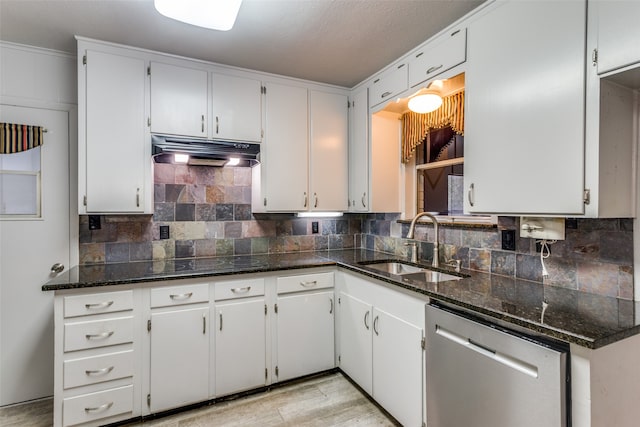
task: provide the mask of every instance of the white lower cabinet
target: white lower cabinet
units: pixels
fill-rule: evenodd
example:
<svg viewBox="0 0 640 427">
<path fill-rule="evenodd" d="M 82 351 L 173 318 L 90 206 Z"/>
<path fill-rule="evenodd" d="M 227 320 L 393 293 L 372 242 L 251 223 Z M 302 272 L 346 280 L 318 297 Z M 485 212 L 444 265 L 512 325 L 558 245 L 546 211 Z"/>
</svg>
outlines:
<svg viewBox="0 0 640 427">
<path fill-rule="evenodd" d="M 424 331 L 424 301 L 402 294 L 353 275 L 341 273 L 342 280 L 339 287 L 339 365 L 342 370 L 404 426 L 421 426 L 424 419 L 424 350 L 422 346 Z"/>
<path fill-rule="evenodd" d="M 267 313 L 264 295 L 264 279 L 253 279 L 249 280 L 237 280 L 215 284 L 215 345 L 215 395 L 219 397 L 243 391 L 265 386 L 267 381 L 266 350 L 266 331 Z"/>
<path fill-rule="evenodd" d="M 277 381 L 281 381 L 334 368 L 335 364 L 334 335 L 334 303 L 333 272 L 316 274 L 281 277 L 277 279 L 278 294 L 275 309 L 276 322 L 275 373 Z"/>
<path fill-rule="evenodd" d="M 191 308 L 187 307 L 151 314 L 150 349 L 150 390 L 149 407 L 151 412 L 155 412 L 170 409 L 188 404 L 207 400 L 209 395 L 209 348 L 208 307 Z"/>
</svg>

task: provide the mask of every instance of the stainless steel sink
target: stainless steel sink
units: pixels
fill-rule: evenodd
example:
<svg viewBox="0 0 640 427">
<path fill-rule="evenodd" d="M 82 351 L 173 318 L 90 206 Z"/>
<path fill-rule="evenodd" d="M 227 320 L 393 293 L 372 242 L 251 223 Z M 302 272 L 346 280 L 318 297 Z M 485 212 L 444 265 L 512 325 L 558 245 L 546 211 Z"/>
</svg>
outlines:
<svg viewBox="0 0 640 427">
<path fill-rule="evenodd" d="M 427 282 L 439 282 L 453 280 L 461 280 L 463 277 L 432 270 L 422 267 L 395 261 L 386 262 L 360 263 L 365 267 L 394 275 L 401 276 L 403 280 L 407 280 Z"/>
<path fill-rule="evenodd" d="M 411 273 L 415 273 L 424 271 L 425 269 L 420 267 L 402 263 L 398 262 L 383 262 L 379 263 L 365 264 L 367 268 L 369 268 L 377 270 L 396 275 L 402 275 Z"/>
</svg>

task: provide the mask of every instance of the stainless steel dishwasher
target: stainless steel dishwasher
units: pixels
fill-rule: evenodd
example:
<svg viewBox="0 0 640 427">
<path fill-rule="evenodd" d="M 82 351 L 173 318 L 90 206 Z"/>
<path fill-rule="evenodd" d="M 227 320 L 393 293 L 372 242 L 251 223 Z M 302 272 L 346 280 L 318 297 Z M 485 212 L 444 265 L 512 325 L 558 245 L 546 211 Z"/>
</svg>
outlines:
<svg viewBox="0 0 640 427">
<path fill-rule="evenodd" d="M 532 339 L 495 326 L 480 319 L 472 319 L 467 315 L 432 303 L 426 307 L 426 375 L 427 427 L 568 427 L 570 423 L 570 412 L 567 407 L 568 376 L 567 371 L 568 349 L 540 343 Z"/>
</svg>

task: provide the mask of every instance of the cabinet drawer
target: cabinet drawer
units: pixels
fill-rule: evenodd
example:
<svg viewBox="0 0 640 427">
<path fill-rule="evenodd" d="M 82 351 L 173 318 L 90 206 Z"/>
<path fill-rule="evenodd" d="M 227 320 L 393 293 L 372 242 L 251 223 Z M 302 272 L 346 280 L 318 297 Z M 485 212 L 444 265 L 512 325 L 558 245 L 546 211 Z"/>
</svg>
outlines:
<svg viewBox="0 0 640 427">
<path fill-rule="evenodd" d="M 417 52 L 411 60 L 409 70 L 409 86 L 413 87 L 450 69 L 466 60 L 466 29 L 454 30 L 451 34 L 446 35 L 444 39 L 436 40 L 432 43 L 427 44 L 424 49 Z"/>
<path fill-rule="evenodd" d="M 68 426 L 75 425 L 131 412 L 133 409 L 133 386 L 130 385 L 122 387 L 94 393 L 87 394 L 71 398 L 64 399 L 63 404 L 63 425 Z"/>
<path fill-rule="evenodd" d="M 370 91 L 370 103 L 372 107 L 384 101 L 388 101 L 401 92 L 407 89 L 408 79 L 408 67 L 406 63 L 400 63 L 390 70 L 378 77 L 374 79 Z"/>
<path fill-rule="evenodd" d="M 283 277 L 277 278 L 277 290 L 278 294 L 311 290 L 326 288 L 330 288 L 334 286 L 333 276 L 333 272 L 329 272 L 325 273 L 321 273 Z"/>
<path fill-rule="evenodd" d="M 133 376 L 134 365 L 133 356 L 133 350 L 127 351 L 64 361 L 63 384 L 65 389 L 122 378 Z"/>
<path fill-rule="evenodd" d="M 109 292 L 84 295 L 68 296 L 64 297 L 64 318 L 86 315 L 122 311 L 133 309 L 133 290 L 126 291 Z"/>
<path fill-rule="evenodd" d="M 102 320 L 67 323 L 64 326 L 64 350 L 65 352 L 132 342 L 133 338 L 133 316 L 124 317 Z"/>
<path fill-rule="evenodd" d="M 180 305 L 203 302 L 208 302 L 209 298 L 208 291 L 209 285 L 205 283 L 206 284 L 186 285 L 151 289 L 151 308 L 159 307 Z"/>
<path fill-rule="evenodd" d="M 216 301 L 222 300 L 264 295 L 264 279 L 250 279 L 246 280 L 236 280 L 224 282 L 219 282 L 215 284 L 214 291 Z"/>
</svg>

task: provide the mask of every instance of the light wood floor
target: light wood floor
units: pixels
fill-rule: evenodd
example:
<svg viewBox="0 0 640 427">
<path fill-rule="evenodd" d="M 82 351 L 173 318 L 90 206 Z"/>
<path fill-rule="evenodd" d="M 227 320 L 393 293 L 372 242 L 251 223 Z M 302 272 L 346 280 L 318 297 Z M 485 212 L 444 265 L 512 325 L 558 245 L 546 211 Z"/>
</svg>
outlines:
<svg viewBox="0 0 640 427">
<path fill-rule="evenodd" d="M 397 422 L 390 418 L 364 395 L 340 373 L 336 373 L 292 384 L 231 401 L 223 402 L 162 418 L 129 424 L 131 426 L 172 427 L 238 426 L 319 426 L 398 426 Z M 6 427 L 13 426 L 45 427 L 52 425 L 52 399 L 10 407 L 0 408 L 0 426 Z"/>
</svg>

